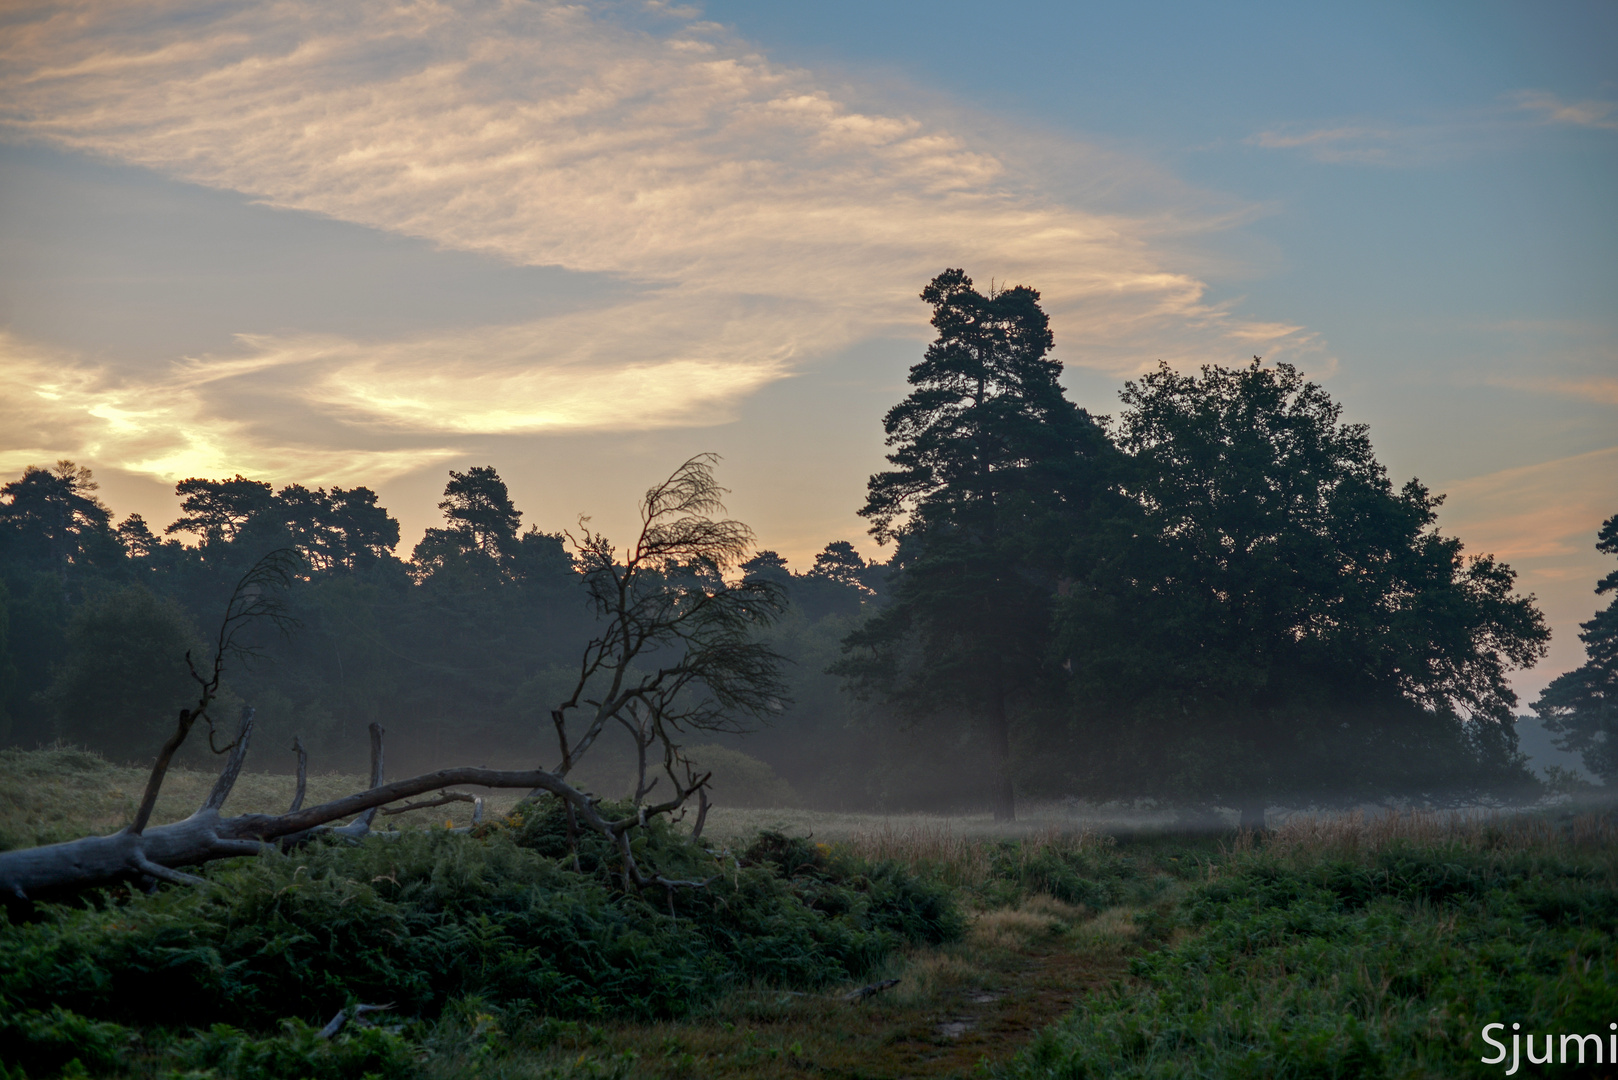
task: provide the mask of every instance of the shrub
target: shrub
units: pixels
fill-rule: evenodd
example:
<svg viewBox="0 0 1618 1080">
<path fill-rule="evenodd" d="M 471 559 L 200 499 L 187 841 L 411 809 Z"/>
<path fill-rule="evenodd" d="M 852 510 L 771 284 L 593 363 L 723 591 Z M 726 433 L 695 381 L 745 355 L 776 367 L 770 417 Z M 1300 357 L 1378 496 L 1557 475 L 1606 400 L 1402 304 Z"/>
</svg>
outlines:
<svg viewBox="0 0 1618 1080">
<path fill-rule="evenodd" d="M 10 1017 L 0 1032 L 0 1060 L 60 1068 L 74 1055 L 94 1071 L 129 1053 L 137 1035 L 163 1060 L 232 1076 L 353 1075 L 376 1069 L 391 1077 L 404 1042 L 358 1031 L 340 1044 L 313 1039 L 312 1030 L 347 1002 L 395 1003 L 401 1023 L 432 1023 L 450 1002 L 470 997 L 563 1020 L 612 1016 L 647 1020 L 684 1014 L 730 987 L 756 980 L 807 988 L 859 976 L 903 943 L 942 940 L 960 934 L 962 921 L 946 891 L 892 867 L 828 854 L 772 833 L 738 858 L 709 851 L 656 822 L 635 836 L 638 853 L 672 875 L 710 879 L 707 888 L 633 895 L 617 890 L 608 848 L 598 835 L 581 835 L 578 872 L 567 849 L 565 815 L 542 800 L 474 838 L 434 830 L 373 837 L 358 846 L 316 844 L 290 855 L 271 854 L 211 865 L 208 886 L 102 898 L 89 906 L 43 906 L 30 923 L 0 922 L 0 1009 Z"/>
</svg>

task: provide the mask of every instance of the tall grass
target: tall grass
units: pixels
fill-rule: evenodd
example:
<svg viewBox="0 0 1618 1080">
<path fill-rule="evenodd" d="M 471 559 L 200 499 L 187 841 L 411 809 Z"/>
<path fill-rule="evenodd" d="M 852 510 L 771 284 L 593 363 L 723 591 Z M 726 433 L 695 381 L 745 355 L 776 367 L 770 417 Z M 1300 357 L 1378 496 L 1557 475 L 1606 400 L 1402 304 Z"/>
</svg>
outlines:
<svg viewBox="0 0 1618 1080">
<path fill-rule="evenodd" d="M 898 824 L 887 819 L 858 828 L 841 846 L 857 857 L 874 862 L 893 862 L 913 873 L 934 878 L 954 887 L 973 889 L 984 887 L 991 881 L 1052 859 L 1110 848 L 1115 841 L 1089 829 L 1067 830 L 1048 825 L 1014 838 L 996 838 L 967 834 L 949 820 L 913 821 Z"/>
<path fill-rule="evenodd" d="M 1409 809 L 1376 813 L 1357 810 L 1348 813 L 1292 815 L 1261 840 L 1272 852 L 1296 854 L 1378 852 L 1395 845 L 1456 846 L 1469 850 L 1527 850 L 1569 847 L 1594 849 L 1618 846 L 1618 824 L 1610 814 L 1592 813 L 1573 814 L 1560 821 L 1547 814 L 1478 810 L 1448 811 Z M 1236 842 L 1240 850 L 1251 850 L 1256 838 L 1250 833 L 1238 833 Z"/>
</svg>

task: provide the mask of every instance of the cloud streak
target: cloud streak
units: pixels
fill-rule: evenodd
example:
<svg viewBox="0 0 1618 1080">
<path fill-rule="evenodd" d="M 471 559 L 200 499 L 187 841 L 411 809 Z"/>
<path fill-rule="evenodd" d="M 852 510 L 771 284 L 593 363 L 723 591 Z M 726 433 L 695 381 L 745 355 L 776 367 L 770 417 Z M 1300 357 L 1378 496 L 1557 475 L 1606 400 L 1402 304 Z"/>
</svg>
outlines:
<svg viewBox="0 0 1618 1080">
<path fill-rule="evenodd" d="M 1444 488 L 1450 503 L 1441 517 L 1445 526 L 1466 537 L 1469 549 L 1493 553 L 1511 562 L 1577 556 L 1579 573 L 1586 572 L 1587 554 L 1600 524 L 1618 505 L 1618 445 L 1527 466 L 1510 468 L 1448 484 Z"/>
<path fill-rule="evenodd" d="M 1537 114 L 1543 122 L 1556 125 L 1586 127 L 1607 130 L 1618 130 L 1618 102 L 1589 99 L 1573 103 L 1566 103 L 1550 92 L 1541 90 L 1528 90 L 1515 95 L 1518 108 Z"/>
<path fill-rule="evenodd" d="M 1545 90 L 1524 90 L 1504 97 L 1504 104 L 1412 123 L 1343 120 L 1321 126 L 1293 125 L 1266 129 L 1249 136 L 1244 143 L 1263 149 L 1300 152 L 1319 162 L 1333 164 L 1404 166 L 1428 164 L 1513 145 L 1534 129 L 1549 126 L 1618 130 L 1618 103 L 1592 99 L 1568 104 Z"/>
<path fill-rule="evenodd" d="M 393 445 L 383 449 L 287 439 L 271 420 L 274 409 L 243 410 L 252 420 L 220 408 L 216 390 L 264 370 L 264 365 L 249 361 L 211 370 L 198 365 L 180 364 L 156 377 L 125 379 L 104 367 L 91 365 L 0 333 L 0 429 L 8 434 L 0 449 L 0 468 L 8 472 L 66 457 L 87 458 L 171 482 L 191 475 L 218 476 L 239 472 L 324 483 L 376 483 L 450 457 L 456 452 L 443 446 Z"/>
<path fill-rule="evenodd" d="M 162 374 L 146 390 L 223 410 L 206 422 L 222 460 L 253 425 L 232 398 L 274 381 L 277 406 L 313 433 L 316 418 L 356 439 L 662 426 L 723 421 L 747 393 L 790 374 L 795 363 L 873 336 L 922 332 L 917 287 L 947 264 L 1042 288 L 1068 361 L 1125 373 L 1161 356 L 1182 362 L 1319 348 L 1300 326 L 1251 320 L 1204 299 L 1204 283 L 1167 265 L 1152 249 L 1153 238 L 1201 224 L 1088 210 L 1045 194 L 1038 176 L 1019 175 L 993 143 L 959 134 L 940 120 L 849 104 L 809 72 L 776 65 L 722 29 L 670 8 L 589 8 L 553 2 L 274 2 L 249 5 L 163 0 L 111 5 L 92 0 L 15 11 L 0 51 L 0 123 L 14 135 L 147 167 L 179 179 L 508 261 L 616 276 L 639 290 L 588 311 L 524 324 L 406 340 L 244 339 L 240 356 L 209 361 L 229 376 L 196 383 L 196 364 Z M 87 369 L 49 400 L 59 423 L 105 432 L 139 420 L 86 419 L 108 409 L 104 378 Z M 211 455 L 200 449 L 146 460 L 150 470 Z"/>
</svg>

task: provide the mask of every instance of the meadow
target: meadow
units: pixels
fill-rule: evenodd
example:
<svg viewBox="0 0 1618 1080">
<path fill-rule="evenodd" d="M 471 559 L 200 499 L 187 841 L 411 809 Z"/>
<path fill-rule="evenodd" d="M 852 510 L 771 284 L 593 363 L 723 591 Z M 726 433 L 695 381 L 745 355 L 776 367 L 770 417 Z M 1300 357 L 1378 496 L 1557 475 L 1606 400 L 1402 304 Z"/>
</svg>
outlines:
<svg viewBox="0 0 1618 1080">
<path fill-rule="evenodd" d="M 0 1076 L 548 1078 L 597 1077 L 1441 1077 L 1501 1075 L 1507 1066 L 1482 1064 L 1481 1024 L 1521 1022 L 1524 1032 L 1604 1031 L 1618 1012 L 1618 818 L 1599 801 L 1513 814 L 1294 815 L 1268 833 L 1175 833 L 1160 817 L 1053 808 L 1011 828 L 980 818 L 876 817 L 793 810 L 715 810 L 699 843 L 675 828 L 655 828 L 640 842 L 663 867 L 711 880 L 704 890 L 628 896 L 614 887 L 603 852 L 586 841 L 575 869 L 553 810 L 494 797 L 474 835 L 446 833 L 470 812 L 461 804 L 399 818 L 401 836 L 214 864 L 206 887 L 101 893 L 79 905 L 10 913 L 0 928 Z M 14 847 L 116 828 L 130 811 L 143 776 L 79 750 L 0 751 L 0 845 Z M 292 793 L 288 776 L 245 775 L 231 800 L 235 810 L 282 809 Z M 183 817 L 201 798 L 212 776 L 180 770 L 167 783 L 159 818 Z M 359 1003 L 392 1005 L 324 1040 L 317 1031 L 338 1009 Z M 310 777 L 310 799 L 355 789 L 355 777 Z"/>
</svg>

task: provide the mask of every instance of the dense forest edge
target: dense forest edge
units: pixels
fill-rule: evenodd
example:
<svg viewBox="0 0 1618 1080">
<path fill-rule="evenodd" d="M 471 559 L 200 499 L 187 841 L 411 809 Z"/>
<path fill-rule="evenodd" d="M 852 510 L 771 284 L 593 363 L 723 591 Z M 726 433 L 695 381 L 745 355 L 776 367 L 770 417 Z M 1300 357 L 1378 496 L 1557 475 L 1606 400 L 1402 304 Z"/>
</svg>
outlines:
<svg viewBox="0 0 1618 1080">
<path fill-rule="evenodd" d="M 1538 777 L 1519 748 L 1509 673 L 1542 659 L 1550 631 L 1510 567 L 1435 527 L 1442 496 L 1387 476 L 1362 426 L 1290 364 L 1159 368 L 1124 386 L 1116 416 L 1095 417 L 1068 400 L 1037 291 L 981 290 L 952 269 L 922 291 L 937 335 L 884 424 L 891 452 L 859 511 L 892 556 L 872 563 L 839 539 L 799 572 L 724 514 L 716 457 L 695 456 L 646 493 L 638 537 L 605 538 L 581 522 L 526 526 L 495 466 L 450 471 L 437 526 L 403 558 L 399 525 L 372 490 L 193 476 L 176 484 L 182 514 L 160 532 L 134 513 L 116 521 L 88 470 L 66 460 L 0 486 L 0 747 L 0 790 L 19 805 L 70 773 L 83 775 L 84 805 L 0 833 L 0 1077 L 108 1076 L 815 1075 L 816 1031 L 858 1005 L 869 1035 L 967 1001 L 987 1017 L 1025 968 L 1082 962 L 1111 997 L 991 1063 L 1006 1076 L 1173 1076 L 1191 1053 L 1211 1075 L 1270 1075 L 1355 1064 L 1359 1075 L 1397 1075 L 1419 1035 L 1435 1073 L 1474 1073 L 1478 1017 L 1579 1024 L 1618 999 L 1609 941 L 1618 922 L 1612 817 L 1589 784 L 1563 771 Z M 726 805 L 823 811 L 985 813 L 1008 829 L 1032 803 L 1167 809 L 1171 827 L 1122 837 L 1010 834 L 946 843 L 821 842 L 767 827 L 703 834 L 709 807 Z M 1589 661 L 1556 679 L 1532 706 L 1547 731 L 1610 786 L 1618 652 L 1618 599 L 1581 628 Z M 67 840 L 183 828 L 200 815 L 236 828 L 207 859 L 121 864 L 72 896 L 23 888 L 16 867 Z M 219 817 L 250 759 L 254 774 L 298 775 L 292 808 Z M 192 819 L 152 817 L 167 771 L 220 774 Z M 93 788 L 124 763 L 152 770 L 131 825 Z M 421 807 L 479 799 L 471 818 L 377 818 L 438 789 Z M 807 1025 L 797 1042 L 725 1042 L 749 1025 Z M 1276 815 L 1370 805 L 1398 808 L 1382 819 Z M 957 1047 L 978 1020 L 903 1045 Z M 501 803 L 449 790 L 474 783 L 512 791 Z M 1618 514 L 1600 526 L 1597 548 L 1618 555 Z M 1055 1020 L 1054 990 L 1018 1030 Z M 309 766 L 336 786 L 306 805 Z"/>
<path fill-rule="evenodd" d="M 1342 804 L 1391 798 L 1441 803 L 1532 798 L 1540 788 L 1518 752 L 1508 672 L 1540 659 L 1549 634 L 1531 596 L 1515 594 L 1513 570 L 1434 528 L 1440 498 L 1414 479 L 1396 488 L 1375 458 L 1365 426 L 1345 422 L 1330 396 L 1286 364 L 1153 372 L 1125 386 L 1118 415 L 1096 419 L 1067 400 L 1038 293 L 1021 287 L 983 295 L 957 270 L 928 285 L 938 337 L 909 378 L 915 390 L 886 417 L 893 468 L 873 476 L 863 513 L 894 551 L 886 563 L 867 562 L 843 539 L 796 572 L 771 550 L 751 550 L 735 572 L 781 589 L 786 609 L 758 638 L 787 660 L 782 707 L 745 737 L 721 730 L 700 741 L 741 772 L 737 795 L 851 810 L 1014 809 L 1016 798 L 1153 799 L 1190 807 Z M 148 757 L 192 692 L 182 657 L 202 647 L 234 582 L 269 550 L 293 548 L 302 561 L 287 607 L 299 630 L 286 638 L 260 630 L 256 662 L 230 670 L 219 705 L 254 704 L 261 746 L 281 748 L 300 737 L 317 768 L 363 773 L 368 725 L 381 722 L 402 770 L 497 757 L 539 763 L 551 753 L 550 717 L 597 622 L 564 521 L 526 527 L 494 466 L 451 472 L 440 507 L 446 517 L 403 558 L 398 525 L 369 488 L 273 486 L 244 476 L 180 481 L 181 516 L 158 531 L 136 514 L 115 522 L 87 470 L 65 462 L 28 470 L 0 489 L 0 744 L 29 747 L 62 740 L 126 762 Z M 1560 678 L 1535 709 L 1595 778 L 1613 776 L 1610 705 L 1615 632 L 1611 607 L 1584 628 L 1591 663 Z M 621 795 L 633 746 L 605 735 L 588 774 L 607 796 Z M 254 768 L 292 770 L 294 759 L 261 753 Z M 1611 520 L 1597 543 L 1615 545 Z"/>
</svg>

